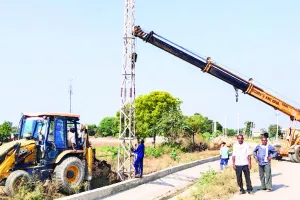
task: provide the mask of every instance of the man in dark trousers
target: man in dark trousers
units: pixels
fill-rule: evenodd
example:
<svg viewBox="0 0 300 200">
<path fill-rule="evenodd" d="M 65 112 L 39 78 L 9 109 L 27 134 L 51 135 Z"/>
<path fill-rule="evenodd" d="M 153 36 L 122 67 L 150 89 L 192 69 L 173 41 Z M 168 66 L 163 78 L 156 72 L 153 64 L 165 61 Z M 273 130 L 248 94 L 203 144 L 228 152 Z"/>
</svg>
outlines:
<svg viewBox="0 0 300 200">
<path fill-rule="evenodd" d="M 257 145 L 255 149 L 254 150 L 254 154 L 253 154 L 255 159 L 258 164 L 259 168 L 259 173 L 261 184 L 261 189 L 263 190 L 272 191 L 272 183 L 271 164 L 271 159 L 276 157 L 277 156 L 277 152 L 275 148 L 269 144 L 268 145 L 268 141 L 267 137 L 263 136 L 261 139 L 261 144 Z"/>
<path fill-rule="evenodd" d="M 233 167 L 236 171 L 237 183 L 240 189 L 240 194 L 245 194 L 246 192 L 243 187 L 242 173 L 244 173 L 246 181 L 247 191 L 249 194 L 253 194 L 253 190 L 251 181 L 250 177 L 251 161 L 251 153 L 249 147 L 245 142 L 244 144 L 244 139 L 243 135 L 238 135 L 237 138 L 238 142 L 234 144 L 233 149 L 232 155 Z"/>
<path fill-rule="evenodd" d="M 134 163 L 135 171 L 135 176 L 138 177 L 142 178 L 143 174 L 143 161 L 145 148 L 144 143 L 144 139 L 141 139 L 140 143 L 136 149 L 131 151 L 135 153 L 136 153 L 136 158 Z"/>
</svg>

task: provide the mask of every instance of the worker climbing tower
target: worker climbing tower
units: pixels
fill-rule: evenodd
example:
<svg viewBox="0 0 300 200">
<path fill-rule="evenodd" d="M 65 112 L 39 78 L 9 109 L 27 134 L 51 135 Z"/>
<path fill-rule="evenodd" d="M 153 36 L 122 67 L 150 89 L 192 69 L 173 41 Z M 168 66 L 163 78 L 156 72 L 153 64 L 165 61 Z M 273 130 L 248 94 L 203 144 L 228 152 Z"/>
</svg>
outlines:
<svg viewBox="0 0 300 200">
<path fill-rule="evenodd" d="M 132 148 L 132 142 L 135 138 L 135 72 L 135 63 L 137 58 L 137 54 L 135 52 L 135 45 L 136 39 L 133 34 L 133 30 L 135 23 L 135 16 L 134 18 L 135 9 L 134 0 L 125 0 L 124 11 L 124 25 L 123 48 L 122 75 L 121 90 L 120 120 L 119 135 L 118 163 L 118 178 L 122 180 L 134 178 L 133 158 L 131 155 L 130 149 Z"/>
</svg>

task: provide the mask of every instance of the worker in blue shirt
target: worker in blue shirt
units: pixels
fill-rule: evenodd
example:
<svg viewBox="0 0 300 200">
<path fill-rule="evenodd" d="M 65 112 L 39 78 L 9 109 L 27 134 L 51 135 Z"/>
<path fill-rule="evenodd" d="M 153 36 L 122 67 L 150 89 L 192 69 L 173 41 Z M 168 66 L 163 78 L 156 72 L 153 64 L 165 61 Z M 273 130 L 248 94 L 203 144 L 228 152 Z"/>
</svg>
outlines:
<svg viewBox="0 0 300 200">
<path fill-rule="evenodd" d="M 143 161 L 145 148 L 144 143 L 144 139 L 141 139 L 140 143 L 136 149 L 134 150 L 133 148 L 132 151 L 134 153 L 136 153 L 136 158 L 134 163 L 135 171 L 135 175 L 137 178 L 138 174 L 140 178 L 142 178 L 143 172 Z"/>
<path fill-rule="evenodd" d="M 268 140 L 267 137 L 263 136 L 261 139 L 261 144 L 257 145 L 255 149 L 253 154 L 255 159 L 258 164 L 259 168 L 259 173 L 261 184 L 261 189 L 263 190 L 272 191 L 272 182 L 271 163 L 271 159 L 276 157 L 278 152 L 277 151 L 272 145 L 268 144 Z"/>
<path fill-rule="evenodd" d="M 229 148 L 227 147 L 225 142 L 222 142 L 220 150 L 220 169 L 223 170 L 225 166 L 226 167 L 228 166 L 229 156 Z"/>
</svg>

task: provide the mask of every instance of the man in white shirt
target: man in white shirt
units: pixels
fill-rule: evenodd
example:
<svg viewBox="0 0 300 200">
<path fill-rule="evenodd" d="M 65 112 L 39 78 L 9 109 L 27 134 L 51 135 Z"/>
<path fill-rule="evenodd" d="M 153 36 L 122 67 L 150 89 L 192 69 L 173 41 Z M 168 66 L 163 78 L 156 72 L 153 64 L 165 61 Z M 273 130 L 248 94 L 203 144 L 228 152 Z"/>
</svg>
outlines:
<svg viewBox="0 0 300 200">
<path fill-rule="evenodd" d="M 76 151 L 75 144 L 76 146 L 75 131 L 75 127 L 74 129 L 73 127 L 69 129 L 71 130 L 67 133 L 68 147 L 72 147 L 72 149 Z"/>
<path fill-rule="evenodd" d="M 234 144 L 233 149 L 232 155 L 233 167 L 236 171 L 237 183 L 240 188 L 240 192 L 241 194 L 245 194 L 246 193 L 243 187 L 242 173 L 244 173 L 246 181 L 247 191 L 249 194 L 253 194 L 253 190 L 251 181 L 250 177 L 251 161 L 251 153 L 249 147 L 245 142 L 244 144 L 244 139 L 243 135 L 238 135 L 237 138 L 238 142 Z"/>
</svg>

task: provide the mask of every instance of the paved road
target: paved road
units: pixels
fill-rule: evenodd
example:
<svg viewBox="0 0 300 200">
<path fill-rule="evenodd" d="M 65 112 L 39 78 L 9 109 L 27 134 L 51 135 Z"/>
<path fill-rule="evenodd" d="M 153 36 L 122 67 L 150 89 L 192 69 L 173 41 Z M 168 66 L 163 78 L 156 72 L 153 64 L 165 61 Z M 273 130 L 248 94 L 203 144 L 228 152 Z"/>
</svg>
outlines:
<svg viewBox="0 0 300 200">
<path fill-rule="evenodd" d="M 273 191 L 271 192 L 262 191 L 258 190 L 260 186 L 260 182 L 259 180 L 258 173 L 252 175 L 252 179 L 254 191 L 254 195 L 245 194 L 241 195 L 237 194 L 230 200 L 252 200 L 257 199 L 255 200 L 262 199 L 278 200 L 293 199 L 299 199 L 299 193 L 300 189 L 299 185 L 300 177 L 300 164 L 296 163 L 292 163 L 288 161 L 283 161 L 278 163 L 274 166 L 272 170 L 273 182 Z"/>
<path fill-rule="evenodd" d="M 175 173 L 154 181 L 147 183 L 126 191 L 115 194 L 104 199 L 111 200 L 127 199 L 134 200 L 147 200 L 160 199 L 166 195 L 182 189 L 192 184 L 200 178 L 200 172 L 207 171 L 210 167 L 214 169 L 219 169 L 219 160 L 214 162 L 208 163 L 200 165 Z"/>
</svg>

